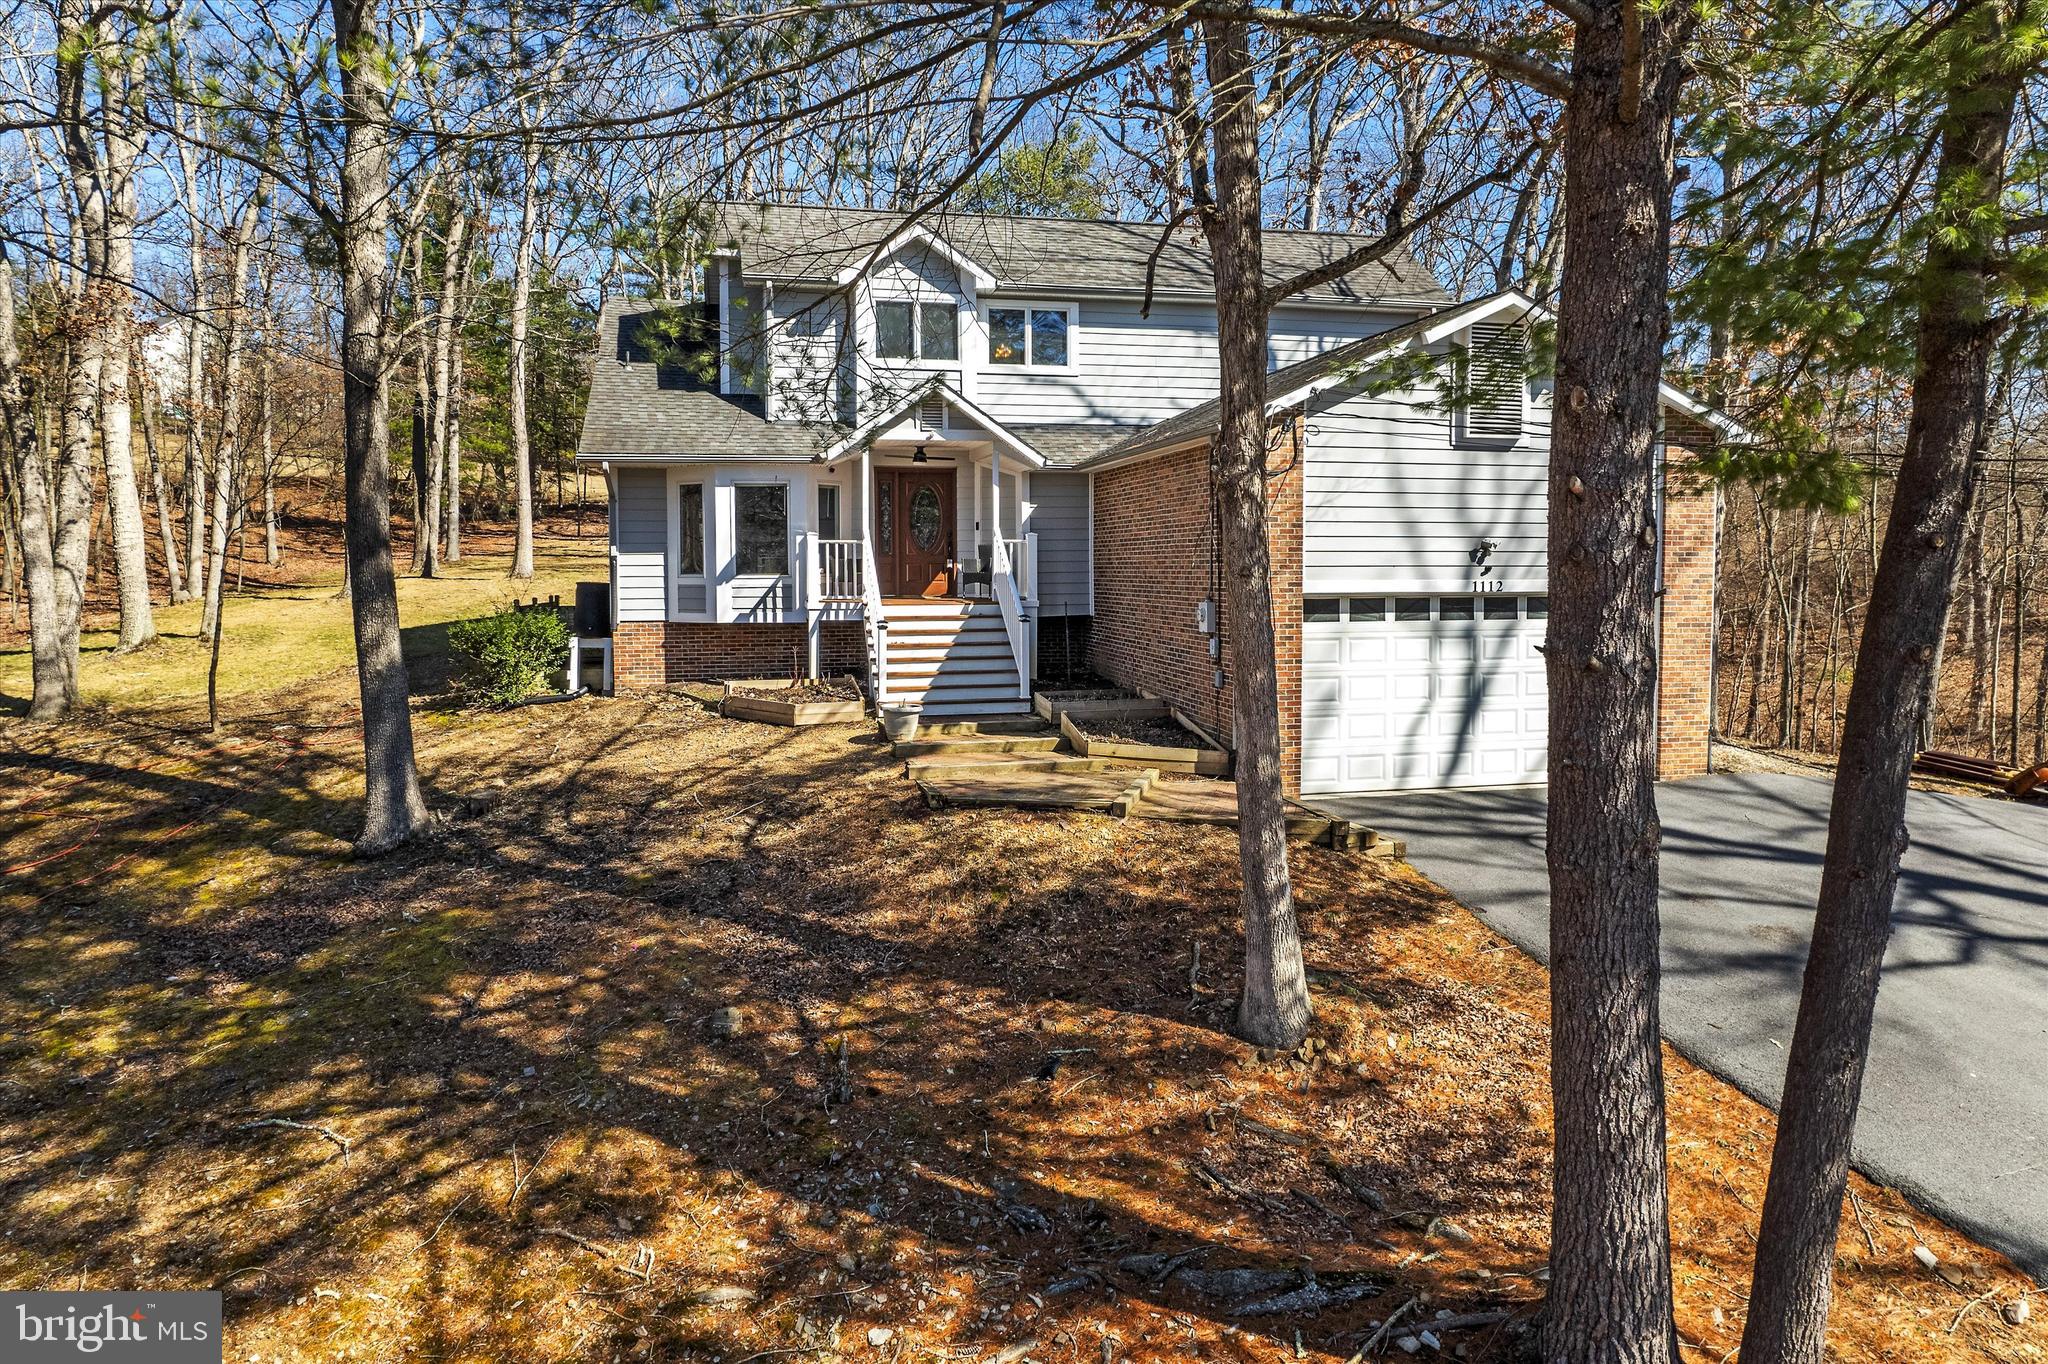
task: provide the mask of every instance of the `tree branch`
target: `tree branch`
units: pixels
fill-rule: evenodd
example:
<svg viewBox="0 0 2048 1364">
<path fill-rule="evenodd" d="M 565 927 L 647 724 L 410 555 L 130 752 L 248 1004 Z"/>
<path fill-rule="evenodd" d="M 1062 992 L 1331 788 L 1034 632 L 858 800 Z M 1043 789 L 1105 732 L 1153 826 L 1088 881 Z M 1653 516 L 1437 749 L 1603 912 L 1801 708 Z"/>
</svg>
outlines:
<svg viewBox="0 0 2048 1364">
<path fill-rule="evenodd" d="M 1308 32 L 1359 42 L 1378 40 L 1394 42 L 1422 51 L 1479 62 L 1540 92 L 1562 99 L 1570 95 L 1572 88 L 1570 73 L 1538 57 L 1474 39 L 1436 32 L 1397 20 L 1322 14 L 1305 14 L 1262 6 L 1209 3 L 1196 5 L 1189 11 L 1192 17 L 1256 23 L 1274 30 Z"/>
<path fill-rule="evenodd" d="M 1437 202 L 1410 223 L 1396 226 L 1373 241 L 1354 249 L 1331 261 L 1266 288 L 1267 306 L 1272 306 L 1293 295 L 1334 281 L 1384 257 L 1400 247 L 1412 235 L 1450 212 L 1482 189 L 1511 180 L 1525 168 L 1542 145 L 1531 141 L 1512 161 L 1468 182 L 1451 195 Z"/>
</svg>

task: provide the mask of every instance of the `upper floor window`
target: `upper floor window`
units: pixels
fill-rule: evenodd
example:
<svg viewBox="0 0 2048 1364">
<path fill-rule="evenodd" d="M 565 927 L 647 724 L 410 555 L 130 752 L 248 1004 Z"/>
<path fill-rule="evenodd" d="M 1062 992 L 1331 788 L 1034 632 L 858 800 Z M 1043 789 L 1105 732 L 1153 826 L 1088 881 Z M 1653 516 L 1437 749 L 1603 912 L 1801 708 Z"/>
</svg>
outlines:
<svg viewBox="0 0 2048 1364">
<path fill-rule="evenodd" d="M 1023 365 L 1046 368 L 1067 368 L 1071 363 L 1071 335 L 1073 328 L 1073 309 L 1067 305 L 1029 305 L 1025 306 L 993 306 L 988 309 L 989 361 L 992 365 Z"/>
<path fill-rule="evenodd" d="M 876 353 L 880 358 L 938 363 L 958 361 L 959 357 L 957 309 L 950 303 L 890 301 L 875 303 Z"/>
</svg>

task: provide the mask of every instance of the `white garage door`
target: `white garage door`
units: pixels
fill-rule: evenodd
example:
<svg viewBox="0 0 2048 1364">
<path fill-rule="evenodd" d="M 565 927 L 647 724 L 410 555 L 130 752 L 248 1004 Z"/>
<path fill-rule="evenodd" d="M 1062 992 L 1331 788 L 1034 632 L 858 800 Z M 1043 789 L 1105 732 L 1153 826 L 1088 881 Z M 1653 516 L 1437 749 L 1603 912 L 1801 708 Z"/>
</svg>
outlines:
<svg viewBox="0 0 2048 1364">
<path fill-rule="evenodd" d="M 1477 596 L 1307 598 L 1303 605 L 1302 789 L 1305 794 L 1541 782 L 1546 771 L 1547 687 L 1541 645 L 1546 630 L 1547 598 L 1503 593 Z"/>
</svg>

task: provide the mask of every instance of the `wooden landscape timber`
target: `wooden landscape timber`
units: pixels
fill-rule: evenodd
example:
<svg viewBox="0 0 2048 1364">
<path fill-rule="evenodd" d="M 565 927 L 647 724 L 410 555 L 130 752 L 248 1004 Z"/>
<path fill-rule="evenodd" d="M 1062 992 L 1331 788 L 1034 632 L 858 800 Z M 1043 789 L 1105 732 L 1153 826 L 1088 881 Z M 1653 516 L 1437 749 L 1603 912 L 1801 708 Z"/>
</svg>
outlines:
<svg viewBox="0 0 2048 1364">
<path fill-rule="evenodd" d="M 1988 760 L 1968 755 L 1929 749 L 1917 755 L 1913 765 L 1916 770 L 1931 775 L 2000 788 L 2015 798 L 2025 797 L 2048 785 L 2048 763 L 2016 769 L 2006 768 Z"/>
<path fill-rule="evenodd" d="M 1077 752 L 1086 757 L 1099 757 L 1131 764 L 1207 776 L 1224 776 L 1230 771 L 1231 755 L 1217 749 L 1140 744 L 1091 737 L 1075 723 L 1072 710 L 1059 715 L 1060 732 Z M 1163 703 L 1152 703 L 1158 705 L 1157 715 L 1164 717 L 1168 712 Z"/>
<path fill-rule="evenodd" d="M 729 717 L 791 727 L 861 721 L 867 714 L 866 699 L 791 701 L 741 694 L 745 690 L 765 690 L 786 689 L 802 686 L 805 682 L 786 679 L 741 679 L 722 683 L 721 713 Z M 858 682 L 849 676 L 824 679 L 828 682 L 843 684 L 859 692 Z"/>
</svg>

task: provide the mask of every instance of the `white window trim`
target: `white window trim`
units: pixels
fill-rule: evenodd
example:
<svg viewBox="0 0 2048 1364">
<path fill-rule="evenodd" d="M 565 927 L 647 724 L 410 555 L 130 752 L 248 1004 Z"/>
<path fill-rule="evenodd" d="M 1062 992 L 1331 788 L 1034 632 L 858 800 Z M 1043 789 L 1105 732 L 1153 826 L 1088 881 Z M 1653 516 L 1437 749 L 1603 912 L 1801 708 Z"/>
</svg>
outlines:
<svg viewBox="0 0 2048 1364">
<path fill-rule="evenodd" d="M 730 481 L 732 516 L 731 556 L 733 571 L 728 582 L 752 586 L 775 583 L 795 576 L 795 552 L 792 540 L 806 527 L 807 519 L 803 513 L 801 497 L 793 495 L 799 481 L 784 478 L 736 477 Z M 743 488 L 777 488 L 783 491 L 785 502 L 784 566 L 781 572 L 772 574 L 742 573 L 738 565 L 738 494 Z"/>
<path fill-rule="evenodd" d="M 978 311 L 980 342 L 985 355 L 978 359 L 984 373 L 1005 374 L 1070 374 L 1079 372 L 1081 365 L 1079 304 L 1074 302 L 1000 298 L 981 300 Z M 1024 364 L 1005 364 L 996 362 L 985 354 L 991 336 L 989 314 L 996 310 L 1023 310 L 1026 314 L 1027 354 Z M 1035 331 L 1031 326 L 1029 314 L 1035 310 L 1064 312 L 1067 320 L 1067 363 L 1059 366 L 1044 365 L 1031 362 L 1035 349 Z"/>
<path fill-rule="evenodd" d="M 712 529 L 715 520 L 713 482 L 708 469 L 672 468 L 669 472 L 665 514 L 667 550 L 664 560 L 668 616 L 672 621 L 707 622 L 715 619 L 716 605 L 713 568 L 715 545 Z M 680 569 L 681 539 L 681 490 L 686 484 L 702 487 L 702 533 L 704 566 L 701 572 L 685 574 Z M 687 583 L 703 585 L 705 607 L 700 611 L 684 611 L 681 607 L 681 587 Z"/>
</svg>

